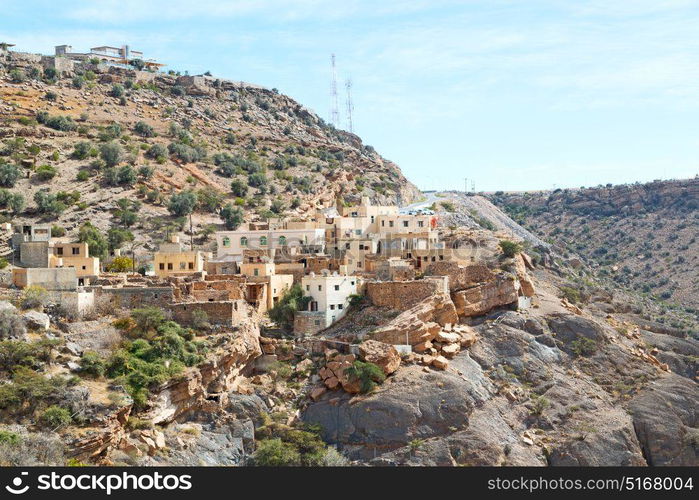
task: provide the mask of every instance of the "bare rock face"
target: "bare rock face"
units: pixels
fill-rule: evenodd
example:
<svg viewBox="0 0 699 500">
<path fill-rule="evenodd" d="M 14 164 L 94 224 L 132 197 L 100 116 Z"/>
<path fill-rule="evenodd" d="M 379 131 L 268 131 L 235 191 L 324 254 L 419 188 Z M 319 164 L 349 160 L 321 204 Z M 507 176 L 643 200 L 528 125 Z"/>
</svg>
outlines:
<svg viewBox="0 0 699 500">
<path fill-rule="evenodd" d="M 35 330 L 47 330 L 50 326 L 50 318 L 47 314 L 40 312 L 31 310 L 27 312 L 22 315 L 24 321 L 27 328 Z"/>
<path fill-rule="evenodd" d="M 697 442 L 697 428 L 699 424 L 697 405 L 699 398 L 699 388 L 696 383 L 686 378 L 671 374 L 655 381 L 642 390 L 629 404 L 636 432 L 649 465 L 660 466 L 696 466 L 699 462 Z"/>
<path fill-rule="evenodd" d="M 457 314 L 461 316 L 469 317 L 482 315 L 497 307 L 507 306 L 516 303 L 518 299 L 518 282 L 510 277 L 499 277 L 493 280 L 477 286 L 464 290 L 458 291 L 452 294 L 453 299 Z"/>
<path fill-rule="evenodd" d="M 252 320 L 240 325 L 230 342 L 222 348 L 222 353 L 199 367 L 189 370 L 181 380 L 166 384 L 157 394 L 145 416 L 156 424 L 169 423 L 184 414 L 209 406 L 214 409 L 225 403 L 228 392 L 237 390 L 242 380 L 241 374 L 262 352 L 259 341 L 259 326 Z"/>
<path fill-rule="evenodd" d="M 514 259 L 515 263 L 515 272 L 519 281 L 520 286 L 522 293 L 525 297 L 533 297 L 536 293 L 532 279 L 527 270 L 527 269 L 533 267 L 528 256 L 525 257 L 526 254 L 520 254 L 522 253 L 516 255 Z M 528 261 L 530 265 L 526 265 Z"/>
<path fill-rule="evenodd" d="M 359 355 L 362 360 L 378 365 L 383 371 L 387 375 L 394 373 L 400 365 L 401 359 L 395 347 L 392 345 L 372 340 L 363 341 L 359 346 Z"/>
<path fill-rule="evenodd" d="M 445 294 L 439 294 L 426 299 L 400 314 L 381 328 L 374 330 L 371 334 L 371 338 L 380 342 L 399 345 L 407 344 L 414 345 L 420 344 L 433 340 L 444 325 L 458 323 L 458 318 L 454 305 L 449 296 Z"/>
</svg>

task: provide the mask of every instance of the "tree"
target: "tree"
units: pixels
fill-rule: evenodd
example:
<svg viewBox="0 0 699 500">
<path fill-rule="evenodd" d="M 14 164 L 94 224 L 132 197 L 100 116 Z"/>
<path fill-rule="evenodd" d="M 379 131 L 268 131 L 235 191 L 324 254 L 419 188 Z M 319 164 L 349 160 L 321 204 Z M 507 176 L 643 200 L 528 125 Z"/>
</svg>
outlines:
<svg viewBox="0 0 699 500">
<path fill-rule="evenodd" d="M 106 258 L 109 245 L 107 240 L 104 235 L 100 232 L 98 228 L 93 225 L 89 222 L 86 222 L 80 229 L 78 235 L 78 241 L 88 243 L 89 253 L 90 257 L 98 257 L 102 259 Z"/>
<path fill-rule="evenodd" d="M 133 269 L 134 265 L 133 261 L 131 258 L 124 256 L 120 256 L 114 258 L 111 263 L 107 267 L 108 272 L 127 272 Z"/>
<path fill-rule="evenodd" d="M 297 311 L 305 309 L 312 297 L 305 297 L 302 289 L 300 285 L 296 284 L 284 294 L 281 298 L 268 313 L 270 318 L 279 325 L 289 330 L 293 326 L 294 316 Z"/>
<path fill-rule="evenodd" d="M 20 169 L 15 165 L 6 163 L 1 165 L 0 166 L 0 186 L 13 188 L 20 176 Z"/>
<path fill-rule="evenodd" d="M 228 202 L 221 210 L 220 215 L 224 222 L 226 228 L 230 230 L 234 230 L 238 228 L 243 221 L 243 212 L 239 207 L 235 207 Z"/>
<path fill-rule="evenodd" d="M 210 187 L 206 187 L 198 191 L 197 195 L 198 199 L 198 203 L 201 208 L 209 212 L 214 213 L 220 208 L 223 202 L 223 195 L 216 189 Z"/>
<path fill-rule="evenodd" d="M 192 213 L 197 204 L 198 200 L 196 193 L 189 191 L 184 191 L 172 195 L 168 204 L 168 210 L 174 215 L 180 217 L 186 216 Z"/>
<path fill-rule="evenodd" d="M 102 145 L 101 144 L 100 151 L 101 156 L 107 167 L 114 167 L 122 161 L 123 155 L 123 151 L 122 147 L 118 143 L 110 142 Z"/>
<path fill-rule="evenodd" d="M 129 231 L 125 229 L 117 228 L 110 228 L 107 234 L 108 246 L 111 251 L 121 248 L 126 242 L 130 242 L 134 241 L 134 235 Z"/>
<path fill-rule="evenodd" d="M 67 207 L 65 203 L 58 199 L 57 195 L 42 190 L 35 193 L 34 200 L 37 205 L 37 209 L 40 214 L 48 215 L 54 217 L 61 214 Z"/>
</svg>

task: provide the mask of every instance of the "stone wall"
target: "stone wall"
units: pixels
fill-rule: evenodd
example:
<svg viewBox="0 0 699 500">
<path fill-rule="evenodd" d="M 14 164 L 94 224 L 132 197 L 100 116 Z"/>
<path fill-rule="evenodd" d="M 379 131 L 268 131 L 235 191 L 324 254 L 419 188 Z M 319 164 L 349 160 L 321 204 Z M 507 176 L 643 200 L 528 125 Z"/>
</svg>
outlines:
<svg viewBox="0 0 699 500">
<path fill-rule="evenodd" d="M 296 311 L 294 318 L 294 332 L 297 336 L 314 335 L 325 328 L 325 313 L 321 311 Z"/>
<path fill-rule="evenodd" d="M 173 320 L 185 325 L 190 325 L 195 321 L 197 312 L 205 312 L 208 322 L 213 325 L 230 326 L 235 326 L 239 324 L 247 318 L 249 309 L 247 303 L 243 300 L 232 300 L 234 301 L 200 302 L 170 304 L 167 308 L 172 312 Z"/>
<path fill-rule="evenodd" d="M 412 281 L 400 281 L 366 282 L 366 295 L 373 305 L 401 310 L 407 309 L 429 297 L 436 295 L 448 293 L 448 279 L 441 277 L 435 277 Z"/>
<path fill-rule="evenodd" d="M 23 266 L 34 268 L 47 268 L 49 260 L 49 241 L 36 241 L 34 242 L 22 242 L 20 245 L 20 261 Z"/>
<path fill-rule="evenodd" d="M 433 263 L 426 269 L 425 275 L 432 276 L 449 276 L 449 287 L 452 292 L 472 287 L 477 284 L 491 281 L 495 279 L 495 275 L 487 266 L 482 264 L 466 265 L 460 265 L 456 262 L 445 261 Z"/>
<path fill-rule="evenodd" d="M 174 289 L 170 287 L 96 287 L 95 290 L 98 294 L 108 296 L 110 301 L 115 307 L 134 308 L 149 306 L 165 307 L 173 301 L 174 297 Z"/>
<path fill-rule="evenodd" d="M 75 268 L 19 268 L 13 270 L 13 284 L 20 288 L 31 286 L 39 286 L 49 291 L 75 291 L 77 288 L 77 277 Z"/>
</svg>

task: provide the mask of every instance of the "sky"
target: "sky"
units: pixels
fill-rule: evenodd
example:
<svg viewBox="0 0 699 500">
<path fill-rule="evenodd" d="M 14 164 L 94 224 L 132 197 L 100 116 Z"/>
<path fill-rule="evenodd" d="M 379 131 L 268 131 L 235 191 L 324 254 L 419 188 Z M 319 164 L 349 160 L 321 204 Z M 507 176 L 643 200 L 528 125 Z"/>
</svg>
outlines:
<svg viewBox="0 0 699 500">
<path fill-rule="evenodd" d="M 545 189 L 693 177 L 699 172 L 699 0 L 352 0 L 332 1 L 310 0 L 114 0 L 86 1 L 0 0 L 0 40 L 17 44 L 16 50 L 51 54 L 55 45 L 70 44 L 78 52 L 93 46 L 127 44 L 175 70 L 197 74 L 207 71 L 218 77 L 255 83 L 280 90 L 330 120 L 331 53 L 336 54 L 340 128 L 347 129 L 345 81 L 351 77 L 354 131 L 385 157 L 397 163 L 409 179 L 422 189 L 464 189 L 466 178 L 479 191 Z"/>
</svg>

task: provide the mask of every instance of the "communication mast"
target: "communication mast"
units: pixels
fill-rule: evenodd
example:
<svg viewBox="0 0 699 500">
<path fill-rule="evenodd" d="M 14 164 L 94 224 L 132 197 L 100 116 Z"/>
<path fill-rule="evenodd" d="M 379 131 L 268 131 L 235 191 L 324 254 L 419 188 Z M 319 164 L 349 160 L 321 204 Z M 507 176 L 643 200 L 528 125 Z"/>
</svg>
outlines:
<svg viewBox="0 0 699 500">
<path fill-rule="evenodd" d="M 338 98 L 336 76 L 336 70 L 335 55 L 333 52 L 331 56 L 332 81 L 331 82 L 331 106 L 330 121 L 335 127 L 339 127 L 339 121 Z"/>
<path fill-rule="evenodd" d="M 346 91 L 346 107 L 348 127 L 348 131 L 353 134 L 353 119 L 352 117 L 354 108 L 351 89 L 352 89 L 352 82 L 351 78 L 348 78 L 345 83 Z"/>
</svg>

